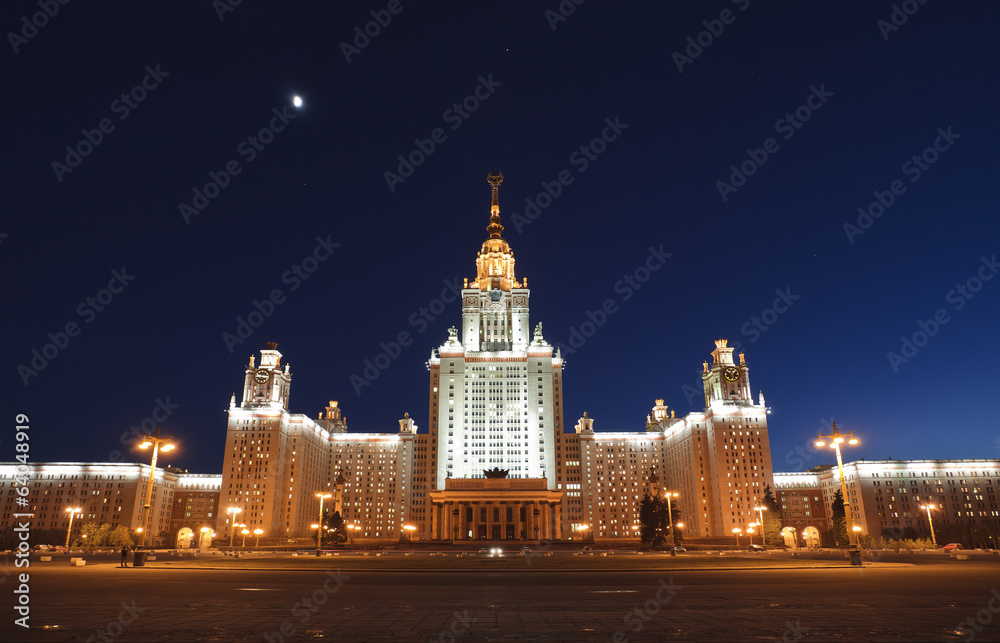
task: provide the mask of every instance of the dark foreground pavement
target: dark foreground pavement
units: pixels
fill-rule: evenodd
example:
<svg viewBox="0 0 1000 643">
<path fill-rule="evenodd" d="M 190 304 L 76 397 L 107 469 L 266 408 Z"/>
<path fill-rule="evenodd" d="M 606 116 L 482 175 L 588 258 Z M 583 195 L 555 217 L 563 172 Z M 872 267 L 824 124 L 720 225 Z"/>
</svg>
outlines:
<svg viewBox="0 0 1000 643">
<path fill-rule="evenodd" d="M 961 621 L 981 619 L 975 641 L 1000 641 L 1000 605 L 1000 564 L 968 561 L 965 565 L 934 563 L 911 566 L 884 565 L 864 568 L 587 572 L 541 571 L 374 572 L 343 569 L 288 571 L 139 568 L 119 569 L 109 563 L 77 568 L 66 566 L 32 567 L 30 581 L 31 631 L 13 626 L 14 578 L 9 576 L 0 588 L 6 604 L 0 634 L 3 641 L 414 641 L 764 641 L 923 641 L 968 640 L 973 630 L 959 631 Z"/>
</svg>

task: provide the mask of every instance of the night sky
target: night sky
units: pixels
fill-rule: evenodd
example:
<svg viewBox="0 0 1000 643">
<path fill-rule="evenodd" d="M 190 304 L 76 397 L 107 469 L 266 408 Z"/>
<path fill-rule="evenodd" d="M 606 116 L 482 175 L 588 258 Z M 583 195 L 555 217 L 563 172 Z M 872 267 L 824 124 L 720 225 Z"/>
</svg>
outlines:
<svg viewBox="0 0 1000 643">
<path fill-rule="evenodd" d="M 767 399 L 774 470 L 793 472 L 833 460 L 807 447 L 832 418 L 863 440 L 845 459 L 1000 458 L 997 414 L 1000 223 L 996 217 L 1000 88 L 997 3 L 851 3 L 675 2 L 337 3 L 68 3 L 48 18 L 34 1 L 4 2 L 4 198 L 0 243 L 4 284 L 1 460 L 14 460 L 14 414 L 31 416 L 31 461 L 149 461 L 121 440 L 155 413 L 180 447 L 163 462 L 205 474 L 221 471 L 229 395 L 241 391 L 247 358 L 274 340 L 292 369 L 291 411 L 315 416 L 331 398 L 339 401 L 354 432 L 396 432 L 404 411 L 427 431 L 428 357 L 461 317 L 447 285 L 475 275 L 474 257 L 488 233 L 491 170 L 502 170 L 501 215 L 521 276 L 531 288 L 531 326 L 543 321 L 545 339 L 564 344 L 566 428 L 587 410 L 599 431 L 641 431 L 656 397 L 681 414 L 702 408 L 700 369 L 721 336 L 746 353 L 753 390 Z"/>
</svg>

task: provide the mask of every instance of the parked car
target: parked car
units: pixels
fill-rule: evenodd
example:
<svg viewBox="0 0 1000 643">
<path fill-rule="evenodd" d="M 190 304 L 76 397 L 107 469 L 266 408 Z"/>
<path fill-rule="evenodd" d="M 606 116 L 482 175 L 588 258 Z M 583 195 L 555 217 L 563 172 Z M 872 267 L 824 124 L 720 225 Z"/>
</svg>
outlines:
<svg viewBox="0 0 1000 643">
<path fill-rule="evenodd" d="M 752 552 L 761 551 L 765 551 L 767 547 L 760 545 L 754 544 L 750 544 L 747 549 L 747 550 Z"/>
<path fill-rule="evenodd" d="M 944 551 L 948 551 L 959 550 L 963 549 L 961 543 L 948 543 L 943 548 Z"/>
<path fill-rule="evenodd" d="M 527 555 L 531 553 L 532 549 L 526 546 L 521 548 L 521 552 L 523 555 Z"/>
<path fill-rule="evenodd" d="M 487 549 L 486 548 L 482 548 L 477 552 L 480 554 L 487 554 L 489 553 Z"/>
<path fill-rule="evenodd" d="M 674 552 L 681 553 L 687 552 L 686 548 L 682 547 L 684 546 L 675 546 L 672 548 Z"/>
</svg>

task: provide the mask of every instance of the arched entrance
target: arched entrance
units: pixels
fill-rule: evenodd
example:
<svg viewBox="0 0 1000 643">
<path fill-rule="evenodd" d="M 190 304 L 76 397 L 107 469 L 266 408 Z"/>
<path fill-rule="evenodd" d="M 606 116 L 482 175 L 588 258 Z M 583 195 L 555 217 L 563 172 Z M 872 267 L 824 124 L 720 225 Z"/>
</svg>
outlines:
<svg viewBox="0 0 1000 643">
<path fill-rule="evenodd" d="M 809 526 L 803 529 L 803 535 L 807 548 L 818 548 L 820 545 L 820 537 L 819 532 L 815 526 Z"/>
<path fill-rule="evenodd" d="M 212 545 L 213 537 L 215 536 L 215 532 L 210 528 L 202 528 L 200 535 L 199 549 L 209 549 Z"/>
<path fill-rule="evenodd" d="M 797 549 L 798 544 L 797 539 L 796 528 L 788 526 L 782 529 L 781 534 L 784 540 L 784 545 L 791 549 Z"/>
<path fill-rule="evenodd" d="M 191 528 L 185 527 L 179 530 L 177 534 L 176 545 L 177 549 L 185 549 L 190 548 L 194 534 Z"/>
</svg>

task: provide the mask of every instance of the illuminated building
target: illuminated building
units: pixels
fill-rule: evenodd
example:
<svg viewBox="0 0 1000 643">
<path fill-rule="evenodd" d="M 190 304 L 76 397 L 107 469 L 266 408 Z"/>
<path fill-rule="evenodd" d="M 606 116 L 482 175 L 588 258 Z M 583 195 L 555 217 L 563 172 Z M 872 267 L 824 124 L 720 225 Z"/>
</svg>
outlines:
<svg viewBox="0 0 1000 643">
<path fill-rule="evenodd" d="M 83 510 L 73 521 L 73 539 L 78 539 L 87 523 L 121 526 L 134 530 L 140 526 L 140 517 L 150 470 L 148 464 L 114 463 L 5 463 L 0 465 L 0 501 L 2 505 L 0 516 L 0 530 L 30 519 L 14 515 L 29 513 L 32 530 L 55 529 L 65 530 L 70 526 L 67 508 L 78 507 Z M 174 546 L 179 530 L 186 528 L 196 531 L 202 527 L 214 525 L 215 519 L 211 506 L 216 505 L 221 480 L 219 475 L 192 474 L 168 467 L 155 469 L 151 506 L 153 533 L 150 542 L 155 541 L 163 531 L 167 533 L 165 545 Z M 180 498 L 186 508 L 189 494 L 199 495 L 208 502 L 201 502 L 197 511 L 183 511 L 193 516 L 172 516 L 173 504 Z M 28 493 L 22 496 L 18 492 L 19 480 L 27 480 Z M 27 504 L 19 504 L 18 498 L 27 499 Z"/>
<path fill-rule="evenodd" d="M 242 401 L 237 407 L 234 394 L 230 402 L 217 531 L 220 537 L 229 533 L 234 514 L 229 509 L 239 509 L 234 522 L 245 524 L 250 532 L 262 528 L 264 539 L 279 540 L 308 536 L 320 513 L 316 493 L 336 492 L 344 519 L 362 526 L 356 537 L 377 539 L 398 538 L 407 512 L 410 491 L 408 481 L 413 465 L 413 440 L 417 428 L 407 416 L 401 421 L 399 434 L 348 433 L 346 420 L 335 400 L 315 419 L 288 411 L 288 401 L 292 378 L 290 364 L 281 365 L 282 355 L 271 341 L 261 353 L 261 363 L 255 367 L 253 355 L 245 370 Z"/>
<path fill-rule="evenodd" d="M 927 514 L 920 505 L 934 505 L 933 516 L 935 530 L 951 531 L 957 529 L 963 533 L 973 527 L 1000 538 L 1000 505 L 996 496 L 1000 491 L 1000 460 L 995 459 L 974 460 L 861 460 L 844 464 L 846 486 L 855 524 L 861 527 L 861 536 L 899 538 L 919 536 L 929 537 Z M 780 491 L 808 488 L 815 489 L 822 505 L 817 511 L 831 516 L 834 494 L 841 488 L 836 466 L 815 468 L 804 473 L 774 473 L 775 486 Z"/>
</svg>

